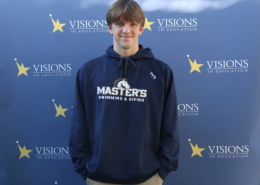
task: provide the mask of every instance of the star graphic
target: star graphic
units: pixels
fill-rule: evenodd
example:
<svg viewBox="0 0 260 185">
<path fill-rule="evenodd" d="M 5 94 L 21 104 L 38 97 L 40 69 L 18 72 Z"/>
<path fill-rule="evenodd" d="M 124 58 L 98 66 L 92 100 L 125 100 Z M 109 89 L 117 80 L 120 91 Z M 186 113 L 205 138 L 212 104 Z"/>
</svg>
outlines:
<svg viewBox="0 0 260 185">
<path fill-rule="evenodd" d="M 16 62 L 19 72 L 17 76 L 20 76 L 22 74 L 27 75 L 25 76 L 29 76 L 27 74 L 27 70 L 31 69 L 29 68 L 31 67 L 24 67 L 23 63 L 22 62 L 21 66 Z"/>
<path fill-rule="evenodd" d="M 54 102 L 55 107 L 57 112 L 55 118 L 60 115 L 61 115 L 65 117 L 66 117 L 64 113 L 64 112 L 68 110 L 69 109 L 63 109 L 60 103 L 59 108 Z"/>
<path fill-rule="evenodd" d="M 193 63 L 190 59 L 191 58 L 188 58 L 191 66 L 190 74 L 191 73 L 196 70 L 197 71 L 200 73 L 201 73 L 199 68 L 203 65 L 205 64 L 197 64 L 196 60 L 195 59 Z"/>
<path fill-rule="evenodd" d="M 200 155 L 198 156 L 202 157 L 201 152 L 206 149 L 204 148 L 198 148 L 198 146 L 196 143 L 195 147 L 193 146 L 191 142 L 190 143 L 191 147 L 193 152 L 191 156 L 192 157 L 196 155 Z"/>
<path fill-rule="evenodd" d="M 19 159 L 23 157 L 24 156 L 29 157 L 27 158 L 31 158 L 29 156 L 29 153 L 33 150 L 27 150 L 25 146 L 24 146 L 22 149 L 18 143 L 18 145 L 19 149 L 21 154 L 19 158 Z"/>
<path fill-rule="evenodd" d="M 147 18 L 145 18 L 144 30 L 146 28 L 150 30 L 151 31 L 152 31 L 151 27 L 149 26 L 155 22 L 148 22 Z"/>
<path fill-rule="evenodd" d="M 52 33 L 53 33 L 58 30 L 62 32 L 63 32 L 63 31 L 62 27 L 67 24 L 65 23 L 66 24 L 61 24 L 58 19 L 57 19 L 56 23 L 51 17 L 54 28 Z"/>
</svg>

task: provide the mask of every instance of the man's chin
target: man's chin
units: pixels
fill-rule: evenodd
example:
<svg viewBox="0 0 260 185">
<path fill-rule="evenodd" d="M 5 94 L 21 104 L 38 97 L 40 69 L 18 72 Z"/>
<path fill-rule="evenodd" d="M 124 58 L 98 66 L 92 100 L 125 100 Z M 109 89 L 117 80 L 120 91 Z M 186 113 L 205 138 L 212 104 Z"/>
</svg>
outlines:
<svg viewBox="0 0 260 185">
<path fill-rule="evenodd" d="M 129 44 L 124 44 L 123 46 L 122 44 L 122 48 L 127 49 L 129 49 L 133 46 Z"/>
</svg>

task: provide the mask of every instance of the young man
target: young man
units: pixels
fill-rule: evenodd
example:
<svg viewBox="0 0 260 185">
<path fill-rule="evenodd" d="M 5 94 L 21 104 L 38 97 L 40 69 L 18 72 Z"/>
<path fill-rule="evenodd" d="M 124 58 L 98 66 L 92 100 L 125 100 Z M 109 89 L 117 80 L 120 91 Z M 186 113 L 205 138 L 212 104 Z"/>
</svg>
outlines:
<svg viewBox="0 0 260 185">
<path fill-rule="evenodd" d="M 79 69 L 76 79 L 76 88 L 73 111 L 69 150 L 76 172 L 80 173 L 85 181 L 89 184 L 94 185 L 123 184 L 161 185 L 168 174 L 172 171 L 176 170 L 178 165 L 179 143 L 179 136 L 177 126 L 177 107 L 173 73 L 169 66 L 161 61 L 155 59 L 150 49 L 138 44 L 138 36 L 142 34 L 145 20 L 144 13 L 138 4 L 132 0 L 120 0 L 111 5 L 107 13 L 107 23 L 109 28 L 109 32 L 113 35 L 113 46 L 108 47 L 105 54 L 86 63 Z"/>
</svg>

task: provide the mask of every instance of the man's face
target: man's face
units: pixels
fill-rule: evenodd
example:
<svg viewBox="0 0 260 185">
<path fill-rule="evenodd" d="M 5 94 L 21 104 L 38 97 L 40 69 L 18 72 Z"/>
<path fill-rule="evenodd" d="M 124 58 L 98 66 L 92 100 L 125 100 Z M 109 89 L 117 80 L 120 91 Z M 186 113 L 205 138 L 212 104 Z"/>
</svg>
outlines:
<svg viewBox="0 0 260 185">
<path fill-rule="evenodd" d="M 121 17 L 120 21 L 116 22 L 113 23 L 112 26 L 109 27 L 109 32 L 113 35 L 114 47 L 115 47 L 127 50 L 137 46 L 138 48 L 138 36 L 142 34 L 143 30 L 143 26 L 142 28 L 139 23 L 135 22 L 130 22 L 126 21 L 122 18 Z"/>
</svg>

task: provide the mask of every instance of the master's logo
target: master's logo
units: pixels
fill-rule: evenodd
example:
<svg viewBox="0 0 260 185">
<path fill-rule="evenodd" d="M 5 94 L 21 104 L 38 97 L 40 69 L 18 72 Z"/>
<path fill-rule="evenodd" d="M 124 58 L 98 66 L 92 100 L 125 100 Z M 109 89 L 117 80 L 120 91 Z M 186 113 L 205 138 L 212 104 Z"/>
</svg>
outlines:
<svg viewBox="0 0 260 185">
<path fill-rule="evenodd" d="M 204 145 L 205 148 L 200 148 L 196 142 L 196 145 L 192 144 L 191 139 L 188 139 L 189 142 L 192 150 L 191 158 L 197 155 L 201 157 L 203 157 L 202 152 L 207 150 L 207 151 L 209 158 L 214 159 L 236 159 L 248 158 L 249 156 L 249 145 L 244 144 L 240 145 L 208 145 L 207 149 Z"/>
<path fill-rule="evenodd" d="M 103 87 L 97 86 L 97 91 L 98 99 L 101 100 L 106 100 L 104 99 L 111 100 L 119 100 L 140 102 L 144 102 L 146 97 L 147 97 L 147 91 L 146 89 L 142 89 L 132 88 L 131 87 L 127 80 L 127 78 L 119 78 L 113 82 L 114 86 L 113 87 L 107 86 L 101 86 Z"/>
<path fill-rule="evenodd" d="M 198 26 L 197 18 L 167 18 L 163 19 L 157 19 L 158 21 L 159 27 L 157 27 L 160 32 L 165 32 L 174 31 L 172 32 L 179 31 L 197 31 L 197 24 Z"/>
<path fill-rule="evenodd" d="M 182 103 L 178 104 L 177 108 L 178 114 L 178 116 L 199 116 L 199 104 L 197 103 Z"/>
<path fill-rule="evenodd" d="M 69 154 L 69 147 L 35 147 L 35 150 L 29 149 L 28 150 L 24 144 L 23 148 L 19 145 L 19 141 L 16 141 L 17 144 L 19 149 L 20 153 L 19 159 L 23 159 L 21 158 L 26 157 L 30 159 L 34 157 L 37 159 L 71 159 L 70 155 Z M 36 150 L 36 154 L 31 153 L 31 152 L 35 152 Z M 29 156 L 31 155 L 31 157 Z M 30 152 L 30 155 L 29 154 Z"/>
<path fill-rule="evenodd" d="M 127 79 L 119 79 L 114 82 L 112 83 L 114 83 L 114 87 L 118 87 L 116 88 L 127 90 L 125 89 L 130 89 L 130 86 L 128 82 L 127 83 Z"/>
<path fill-rule="evenodd" d="M 35 77 L 66 77 L 71 76 L 72 69 L 71 64 L 33 64 L 32 67 L 28 67 L 28 64 L 20 63 L 16 60 L 18 59 L 16 57 L 14 60 L 16 63 L 18 69 L 18 73 L 17 76 L 28 76 L 32 75 Z"/>
</svg>

